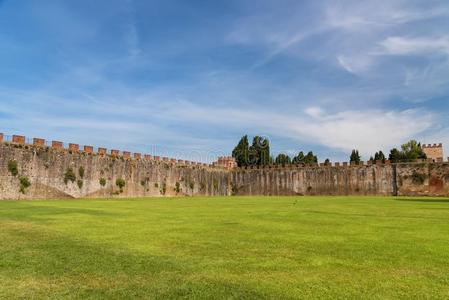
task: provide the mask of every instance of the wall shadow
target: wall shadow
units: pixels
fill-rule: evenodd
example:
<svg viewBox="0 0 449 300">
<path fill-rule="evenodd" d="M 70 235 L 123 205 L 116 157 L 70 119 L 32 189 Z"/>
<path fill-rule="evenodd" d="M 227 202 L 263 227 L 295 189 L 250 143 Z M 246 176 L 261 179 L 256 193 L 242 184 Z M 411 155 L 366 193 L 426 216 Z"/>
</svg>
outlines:
<svg viewBox="0 0 449 300">
<path fill-rule="evenodd" d="M 431 203 L 449 203 L 449 199 L 444 198 L 440 199 L 431 199 L 413 198 L 394 198 L 395 201 L 406 202 L 412 202 Z"/>
</svg>

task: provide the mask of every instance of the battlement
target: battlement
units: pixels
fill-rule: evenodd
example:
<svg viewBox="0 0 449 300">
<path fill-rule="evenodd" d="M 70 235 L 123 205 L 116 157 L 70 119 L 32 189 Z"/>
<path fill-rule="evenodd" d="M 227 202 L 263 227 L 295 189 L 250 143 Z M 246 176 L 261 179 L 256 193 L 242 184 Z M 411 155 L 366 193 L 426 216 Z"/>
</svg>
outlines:
<svg viewBox="0 0 449 300">
<path fill-rule="evenodd" d="M 423 149 L 428 148 L 442 148 L 443 146 L 443 144 L 441 143 L 437 144 L 426 144 L 422 145 L 422 147 Z"/>
<path fill-rule="evenodd" d="M 158 162 L 163 161 L 175 165 L 209 167 L 213 166 L 205 163 L 194 162 L 172 158 L 156 156 L 153 156 L 149 154 L 133 153 L 129 151 L 122 151 L 115 149 L 111 149 L 109 155 L 107 149 L 103 147 L 96 148 L 89 145 L 83 145 L 83 147 L 75 143 L 65 143 L 61 141 L 47 141 L 42 138 L 26 138 L 25 136 L 17 135 L 13 135 L 11 136 L 0 133 L 0 142 L 9 143 L 19 145 L 51 148 L 56 150 L 67 151 L 74 153 L 83 153 L 91 155 L 109 156 L 129 160 L 141 160 Z"/>
</svg>

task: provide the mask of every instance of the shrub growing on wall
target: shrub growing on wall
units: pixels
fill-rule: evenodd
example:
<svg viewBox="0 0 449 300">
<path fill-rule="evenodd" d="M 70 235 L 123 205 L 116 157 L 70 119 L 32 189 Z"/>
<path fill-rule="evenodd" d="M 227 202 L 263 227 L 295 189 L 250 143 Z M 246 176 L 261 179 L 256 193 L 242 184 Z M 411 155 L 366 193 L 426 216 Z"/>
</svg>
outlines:
<svg viewBox="0 0 449 300">
<path fill-rule="evenodd" d="M 69 182 L 67 181 L 75 182 L 76 178 L 76 176 L 72 168 L 68 168 L 64 175 L 64 183 L 66 184 Z"/>
<path fill-rule="evenodd" d="M 116 180 L 116 184 L 119 188 L 120 189 L 120 193 L 124 192 L 123 191 L 123 189 L 126 184 L 125 180 L 121 178 L 119 178 Z"/>
<path fill-rule="evenodd" d="M 419 173 L 415 171 L 414 171 L 411 177 L 412 179 L 413 184 L 417 185 L 421 185 L 424 184 L 425 180 L 427 176 L 425 174 Z"/>
<path fill-rule="evenodd" d="M 11 175 L 16 176 L 18 175 L 18 166 L 17 161 L 13 160 L 10 160 L 8 163 L 8 169 L 11 174 Z"/>
<path fill-rule="evenodd" d="M 31 184 L 28 178 L 29 177 L 23 176 L 19 177 L 20 187 L 19 191 L 23 194 L 27 193 L 26 192 L 26 189 L 31 186 Z"/>
<path fill-rule="evenodd" d="M 164 181 L 161 186 L 160 193 L 163 195 L 165 195 L 166 191 L 166 184 Z"/>
<path fill-rule="evenodd" d="M 77 184 L 80 190 L 81 188 L 82 190 L 83 184 L 83 180 L 79 179 L 78 181 L 77 179 Z"/>
<path fill-rule="evenodd" d="M 99 181 L 100 185 L 104 187 L 106 184 L 106 179 L 104 178 L 100 178 Z"/>
<path fill-rule="evenodd" d="M 180 184 L 179 182 L 176 182 L 175 187 L 175 192 L 178 193 L 181 191 Z"/>
<path fill-rule="evenodd" d="M 80 166 L 79 169 L 79 174 L 80 178 L 84 178 L 85 171 L 84 167 Z"/>
</svg>

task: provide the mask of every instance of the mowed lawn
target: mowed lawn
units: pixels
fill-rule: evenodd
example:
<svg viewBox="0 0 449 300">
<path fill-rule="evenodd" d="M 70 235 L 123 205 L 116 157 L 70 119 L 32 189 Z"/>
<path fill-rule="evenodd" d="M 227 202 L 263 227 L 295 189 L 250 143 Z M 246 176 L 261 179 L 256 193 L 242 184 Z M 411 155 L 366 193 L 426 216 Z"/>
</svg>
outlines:
<svg viewBox="0 0 449 300">
<path fill-rule="evenodd" d="M 332 299 L 365 298 L 384 299 L 410 298 L 449 299 L 449 200 L 425 198 L 339 197 L 245 197 L 205 198 L 184 198 L 108 200 L 14 201 L 0 201 L 0 299 L 30 298 L 111 299 L 141 298 L 152 299 L 261 299 L 327 298 Z"/>
</svg>

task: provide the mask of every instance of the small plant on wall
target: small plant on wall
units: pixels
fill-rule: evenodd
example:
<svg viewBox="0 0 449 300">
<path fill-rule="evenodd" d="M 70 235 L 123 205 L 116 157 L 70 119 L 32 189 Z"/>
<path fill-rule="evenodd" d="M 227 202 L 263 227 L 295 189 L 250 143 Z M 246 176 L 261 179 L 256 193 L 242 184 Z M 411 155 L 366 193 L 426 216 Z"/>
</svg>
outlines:
<svg viewBox="0 0 449 300">
<path fill-rule="evenodd" d="M 26 192 L 26 189 L 31 186 L 31 182 L 29 181 L 28 177 L 24 176 L 19 177 L 20 187 L 19 191 L 23 194 L 27 193 Z"/>
<path fill-rule="evenodd" d="M 77 184 L 80 190 L 81 188 L 82 190 L 83 184 L 83 180 L 79 179 L 78 181 L 77 179 Z"/>
<path fill-rule="evenodd" d="M 16 160 L 10 160 L 8 163 L 8 169 L 11 174 L 11 175 L 16 176 L 18 175 L 18 165 Z"/>
<path fill-rule="evenodd" d="M 176 182 L 175 187 L 175 191 L 177 194 L 180 193 L 181 189 L 180 187 L 180 183 L 178 182 Z"/>
<path fill-rule="evenodd" d="M 80 178 L 84 178 L 85 171 L 84 167 L 80 166 L 79 169 L 79 174 Z"/>
<path fill-rule="evenodd" d="M 106 179 L 104 178 L 100 178 L 99 181 L 100 184 L 103 188 L 106 184 Z"/>
<path fill-rule="evenodd" d="M 119 177 L 116 181 L 116 186 L 118 186 L 121 194 L 122 192 L 123 194 L 123 188 L 125 187 L 126 183 L 124 179 L 120 178 Z"/>
<path fill-rule="evenodd" d="M 165 195 L 166 191 L 166 184 L 164 181 L 161 185 L 160 191 L 161 195 Z"/>
<path fill-rule="evenodd" d="M 64 176 L 64 183 L 67 184 L 70 180 L 72 183 L 75 182 L 76 178 L 76 176 L 72 168 L 68 168 L 65 173 Z"/>
</svg>

